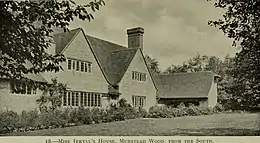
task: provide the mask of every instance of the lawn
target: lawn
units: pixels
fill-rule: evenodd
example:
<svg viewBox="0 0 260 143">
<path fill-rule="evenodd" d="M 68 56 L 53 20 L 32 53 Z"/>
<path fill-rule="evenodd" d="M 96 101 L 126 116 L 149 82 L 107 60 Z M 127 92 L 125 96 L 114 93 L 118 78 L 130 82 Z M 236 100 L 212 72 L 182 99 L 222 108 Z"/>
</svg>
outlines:
<svg viewBox="0 0 260 143">
<path fill-rule="evenodd" d="M 94 136 L 98 135 L 105 136 L 170 136 L 174 135 L 197 136 L 218 136 L 227 135 L 232 136 L 234 135 L 239 136 L 260 135 L 260 116 L 257 114 L 240 114 L 219 114 L 207 116 L 182 117 L 171 119 L 136 119 L 119 122 L 106 123 L 89 125 L 85 125 L 73 127 L 60 128 L 47 130 L 36 131 L 30 132 L 16 133 L 6 134 L 12 136 L 51 136 Z"/>
</svg>

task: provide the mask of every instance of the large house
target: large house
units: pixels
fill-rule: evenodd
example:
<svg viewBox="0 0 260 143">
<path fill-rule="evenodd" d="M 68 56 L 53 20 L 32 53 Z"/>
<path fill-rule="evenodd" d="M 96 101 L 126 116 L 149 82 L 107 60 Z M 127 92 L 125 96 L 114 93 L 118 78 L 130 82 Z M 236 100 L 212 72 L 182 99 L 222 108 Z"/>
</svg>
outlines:
<svg viewBox="0 0 260 143">
<path fill-rule="evenodd" d="M 184 91 L 191 96 L 195 95 L 189 93 L 195 91 L 200 86 L 206 86 L 203 84 L 197 83 L 197 81 L 192 81 L 192 84 L 196 84 L 196 86 L 188 86 L 191 78 L 193 77 L 186 77 L 186 83 L 179 82 L 181 75 L 168 77 L 161 76 L 159 81 L 157 76 L 152 76 L 144 57 L 143 48 L 143 39 L 144 29 L 139 27 L 137 28 L 127 29 L 128 41 L 128 47 L 126 47 L 87 35 L 84 33 L 83 29 L 79 28 L 65 32 L 58 33 L 54 37 L 55 44 L 53 50 L 49 50 L 54 54 L 61 53 L 66 56 L 66 62 L 60 63 L 64 70 L 56 73 L 50 72 L 37 75 L 25 75 L 31 79 L 40 82 L 50 82 L 52 78 L 56 78 L 61 82 L 66 84 L 68 88 L 62 99 L 62 107 L 76 107 L 80 106 L 89 107 L 95 107 L 108 108 L 112 103 L 116 103 L 119 99 L 124 98 L 135 107 L 143 107 L 145 110 L 157 104 L 157 100 L 161 103 L 165 103 L 172 96 L 179 95 L 175 98 L 187 98 L 179 93 Z M 0 110 L 12 110 L 18 112 L 38 108 L 36 101 L 42 93 L 40 90 L 24 86 L 24 92 L 16 93 L 12 90 L 15 83 L 14 83 L 7 79 L 0 78 Z M 217 86 L 210 86 L 212 89 L 212 93 L 207 98 L 205 94 L 197 95 L 203 92 L 198 91 L 195 98 L 203 98 L 203 100 L 209 101 L 207 105 L 211 106 L 215 105 L 217 96 L 215 91 Z M 214 82 L 214 78 L 202 78 L 200 81 Z M 182 86 L 182 84 L 187 84 L 187 86 Z M 167 87 L 163 87 L 162 85 L 167 85 Z M 191 89 L 186 91 L 185 89 Z"/>
<path fill-rule="evenodd" d="M 79 29 L 70 30 L 70 32 L 56 34 L 54 39 L 55 43 L 55 53 L 63 53 L 67 61 L 61 64 L 64 70 L 57 73 L 43 73 L 45 74 L 35 76 L 43 82 L 45 80 L 49 82 L 51 78 L 55 77 L 61 82 L 67 84 L 68 90 L 63 98 L 63 107 L 74 107 L 79 106 L 108 108 L 111 103 L 118 101 L 121 98 L 123 98 L 136 107 L 140 106 L 147 109 L 156 104 L 156 91 L 157 91 L 154 80 L 151 75 L 144 57 L 143 51 L 143 36 L 144 30 L 140 28 L 127 29 L 128 39 L 128 47 L 126 47 L 86 35 L 82 29 L 78 28 Z M 1 79 L 0 96 L 0 109 L 7 109 L 16 111 L 29 110 L 39 107 L 35 101 L 38 99 L 41 92 L 32 91 L 17 94 L 12 92 L 9 80 Z"/>
</svg>

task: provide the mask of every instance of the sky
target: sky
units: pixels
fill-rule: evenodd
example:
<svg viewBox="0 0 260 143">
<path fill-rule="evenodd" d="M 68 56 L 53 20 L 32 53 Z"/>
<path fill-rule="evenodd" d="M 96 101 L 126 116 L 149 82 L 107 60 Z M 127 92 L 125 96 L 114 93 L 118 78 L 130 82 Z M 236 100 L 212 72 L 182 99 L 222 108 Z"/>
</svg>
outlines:
<svg viewBox="0 0 260 143">
<path fill-rule="evenodd" d="M 160 69 L 164 70 L 172 64 L 181 64 L 189 58 L 194 57 L 198 52 L 202 55 L 215 56 L 222 58 L 224 58 L 227 54 L 234 55 L 237 50 L 235 47 L 232 47 L 232 40 L 227 38 L 218 28 L 209 26 L 208 24 L 208 20 L 215 20 L 222 17 L 223 11 L 214 7 L 212 2 L 207 2 L 207 0 L 105 0 L 106 5 L 96 12 L 94 14 L 95 19 L 90 22 L 86 21 L 76 20 L 70 26 L 71 29 L 80 27 L 83 28 L 86 34 L 90 35 L 122 45 L 127 47 L 127 37 L 126 30 L 129 28 L 140 27 L 144 28 L 144 54 L 148 55 L 156 59 L 159 63 Z M 88 2 L 88 0 L 75 0 L 79 4 L 83 4 Z"/>
</svg>

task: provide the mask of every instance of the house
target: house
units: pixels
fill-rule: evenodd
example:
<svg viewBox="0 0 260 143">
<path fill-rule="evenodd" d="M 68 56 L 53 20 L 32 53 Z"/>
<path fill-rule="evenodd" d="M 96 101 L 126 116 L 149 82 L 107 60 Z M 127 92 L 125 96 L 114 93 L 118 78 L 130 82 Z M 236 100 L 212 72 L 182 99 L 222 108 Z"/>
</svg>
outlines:
<svg viewBox="0 0 260 143">
<path fill-rule="evenodd" d="M 135 107 L 143 107 L 144 109 L 148 109 L 156 104 L 156 93 L 157 89 L 153 78 L 151 75 L 144 57 L 143 50 L 143 35 L 144 31 L 142 27 L 127 29 L 128 41 L 128 47 L 123 46 L 87 35 L 84 32 L 81 28 L 74 29 L 69 32 L 65 32 L 59 33 L 54 36 L 55 46 L 54 50 L 48 52 L 61 53 L 66 57 L 66 62 L 61 63 L 63 70 L 57 73 L 47 72 L 40 75 L 34 75 L 36 79 L 41 79 L 41 82 L 50 82 L 52 78 L 57 78 L 59 82 L 67 84 L 68 90 L 62 98 L 62 107 L 77 107 L 81 106 L 93 108 L 92 107 L 106 108 L 110 106 L 110 104 L 116 102 L 122 98 L 126 99 L 131 104 Z M 40 96 L 42 92 L 31 91 L 31 89 L 25 86 L 26 92 L 20 93 L 16 93 L 12 92 L 12 85 L 9 79 L 0 79 L 0 109 L 3 110 L 9 109 L 18 112 L 38 108 L 36 101 Z"/>
<path fill-rule="evenodd" d="M 181 102 L 190 103 L 206 107 L 213 107 L 217 101 L 217 80 L 218 76 L 211 72 L 181 73 L 170 75 L 160 75 L 152 76 L 144 57 L 143 48 L 144 48 L 143 41 L 144 28 L 136 27 L 138 28 L 127 29 L 128 46 L 126 47 L 88 35 L 80 28 L 74 29 L 69 32 L 60 32 L 55 34 L 53 47 L 47 50 L 53 54 L 57 54 L 62 53 L 66 58 L 66 62 L 61 63 L 63 70 L 57 73 L 51 72 L 47 72 L 37 75 L 29 74 L 25 76 L 37 82 L 51 82 L 51 78 L 57 78 L 58 81 L 67 85 L 67 89 L 62 98 L 62 108 L 82 106 L 92 108 L 108 108 L 111 104 L 116 103 L 122 98 L 126 99 L 128 103 L 135 107 L 141 107 L 148 109 L 157 104 L 176 105 Z M 18 112 L 25 110 L 30 110 L 38 108 L 37 100 L 42 95 L 42 91 L 36 88 L 25 85 L 21 86 L 15 82 L 2 77 L 0 80 L 0 110 L 12 110 Z M 22 87 L 23 90 L 18 92 L 13 90 L 17 86 Z M 26 66 L 33 66 L 29 63 L 26 63 Z"/>
<path fill-rule="evenodd" d="M 154 80 L 155 78 L 157 89 L 158 87 L 157 96 L 158 104 L 172 105 L 175 106 L 180 105 L 178 104 L 183 103 L 187 105 L 191 103 L 197 106 L 206 107 L 213 107 L 216 105 L 217 101 L 217 81 L 219 77 L 219 76 L 214 73 L 210 71 L 204 71 L 206 72 L 201 72 L 181 73 L 177 73 L 170 75 L 154 75 Z"/>
</svg>

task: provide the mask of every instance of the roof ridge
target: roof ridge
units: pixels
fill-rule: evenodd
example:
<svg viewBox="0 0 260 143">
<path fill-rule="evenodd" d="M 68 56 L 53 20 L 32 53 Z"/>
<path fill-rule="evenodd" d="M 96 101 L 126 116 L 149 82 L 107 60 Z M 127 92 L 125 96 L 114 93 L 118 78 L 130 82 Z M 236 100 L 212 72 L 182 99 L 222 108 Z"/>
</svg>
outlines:
<svg viewBox="0 0 260 143">
<path fill-rule="evenodd" d="M 112 42 L 107 40 L 102 39 L 91 35 L 86 34 L 86 36 L 90 36 L 89 37 L 97 39 L 102 41 L 105 42 L 113 44 L 119 46 L 126 48 L 128 48 L 124 46 L 117 43 Z"/>
<path fill-rule="evenodd" d="M 116 52 L 123 51 L 127 51 L 130 50 L 128 51 L 133 50 L 137 50 L 141 48 L 126 48 L 124 49 L 119 49 L 112 52 Z"/>
<path fill-rule="evenodd" d="M 161 73 L 163 74 L 156 74 L 160 76 L 162 75 L 163 76 L 168 76 L 178 74 L 190 74 L 203 73 L 215 73 L 212 71 L 198 71 L 196 72 L 178 72 L 171 74 L 167 74 Z"/>
</svg>

